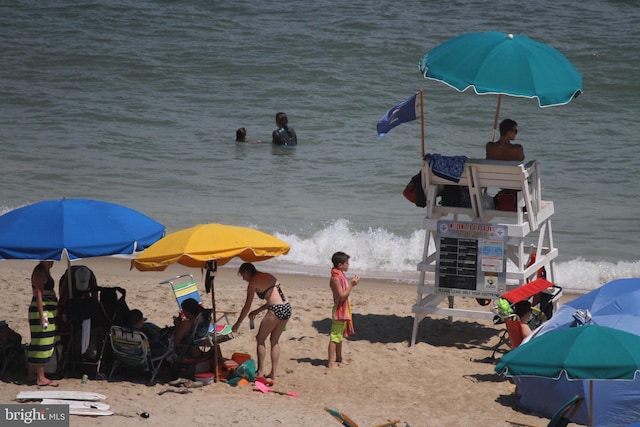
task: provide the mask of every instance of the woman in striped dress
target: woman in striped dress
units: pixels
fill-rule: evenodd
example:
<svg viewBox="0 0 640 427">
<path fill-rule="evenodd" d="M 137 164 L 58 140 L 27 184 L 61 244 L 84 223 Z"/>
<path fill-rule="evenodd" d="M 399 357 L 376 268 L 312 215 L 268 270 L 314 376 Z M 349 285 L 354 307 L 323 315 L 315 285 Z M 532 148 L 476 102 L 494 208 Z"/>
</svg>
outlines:
<svg viewBox="0 0 640 427">
<path fill-rule="evenodd" d="M 50 360 L 53 354 L 56 337 L 56 326 L 55 322 L 57 309 L 57 300 L 54 289 L 55 283 L 49 272 L 53 265 L 53 261 L 42 261 L 34 268 L 31 278 L 33 295 L 29 310 L 29 320 L 31 340 L 28 350 L 28 384 L 57 387 L 59 385 L 45 376 L 45 366 Z"/>
</svg>

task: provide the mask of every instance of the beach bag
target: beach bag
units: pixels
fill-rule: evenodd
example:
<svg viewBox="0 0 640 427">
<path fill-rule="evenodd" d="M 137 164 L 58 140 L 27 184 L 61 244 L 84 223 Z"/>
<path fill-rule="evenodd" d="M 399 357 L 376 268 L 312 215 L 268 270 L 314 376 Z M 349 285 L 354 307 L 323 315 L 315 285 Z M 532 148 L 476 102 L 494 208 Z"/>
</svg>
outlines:
<svg viewBox="0 0 640 427">
<path fill-rule="evenodd" d="M 471 208 L 471 202 L 468 187 L 462 186 L 448 185 L 444 185 L 438 194 L 441 198 L 440 202 L 441 206 Z"/>
<path fill-rule="evenodd" d="M 4 346 L 17 345 L 17 346 L 21 345 L 22 339 L 21 335 L 8 326 L 7 322 L 4 320 L 0 320 L 0 344 Z"/>
<path fill-rule="evenodd" d="M 256 363 L 253 359 L 249 359 L 244 362 L 237 367 L 234 372 L 234 377 L 239 378 L 244 378 L 250 382 L 255 381 L 256 377 Z"/>
<path fill-rule="evenodd" d="M 419 207 L 426 207 L 426 198 L 422 184 L 421 173 L 421 172 L 413 176 L 403 191 L 403 195 L 405 198 Z"/>
<path fill-rule="evenodd" d="M 49 362 L 46 363 L 44 368 L 45 374 L 55 376 L 61 376 L 62 372 L 63 362 L 63 346 L 61 341 L 57 341 L 54 345 L 52 357 L 50 358 Z"/>
<path fill-rule="evenodd" d="M 517 209 L 517 192 L 514 190 L 507 190 L 503 189 L 498 192 L 494 197 L 495 209 L 502 211 L 508 211 L 515 212 Z"/>
<path fill-rule="evenodd" d="M 120 287 L 99 287 L 99 300 L 108 316 L 114 325 L 126 327 L 128 326 L 127 317 L 130 310 L 126 301 L 126 290 Z"/>
</svg>

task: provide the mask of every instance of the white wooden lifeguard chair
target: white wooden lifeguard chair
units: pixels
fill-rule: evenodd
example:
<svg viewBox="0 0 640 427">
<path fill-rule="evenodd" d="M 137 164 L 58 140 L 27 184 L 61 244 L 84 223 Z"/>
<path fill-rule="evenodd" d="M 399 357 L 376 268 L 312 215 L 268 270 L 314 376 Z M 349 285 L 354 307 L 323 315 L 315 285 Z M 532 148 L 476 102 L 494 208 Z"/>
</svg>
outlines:
<svg viewBox="0 0 640 427">
<path fill-rule="evenodd" d="M 426 233 L 423 257 L 418 266 L 420 274 L 417 290 L 417 300 L 412 309 L 414 317 L 411 345 L 415 344 L 420 320 L 429 315 L 439 315 L 483 319 L 492 319 L 495 314 L 489 310 L 458 309 L 454 307 L 454 296 L 475 298 L 479 301 L 490 301 L 536 277 L 539 270 L 544 267 L 547 280 L 554 282 L 554 260 L 559 254 L 553 243 L 551 219 L 554 213 L 554 202 L 542 200 L 539 165 L 537 161 L 517 162 L 476 159 L 467 159 L 458 183 L 434 174 L 426 160 L 422 162 L 422 183 L 426 198 L 426 215 L 422 223 Z M 468 203 L 464 206 L 443 206 L 440 194 L 445 186 L 461 187 L 462 191 L 468 191 Z M 492 196 L 501 190 L 512 190 L 516 200 L 515 208 L 511 210 L 496 210 Z M 426 283 L 427 273 L 434 273 L 433 283 Z M 449 302 L 445 308 L 439 306 L 446 298 Z M 535 258 L 535 262 L 527 266 L 527 260 Z M 536 257 L 530 257 L 532 250 Z"/>
</svg>

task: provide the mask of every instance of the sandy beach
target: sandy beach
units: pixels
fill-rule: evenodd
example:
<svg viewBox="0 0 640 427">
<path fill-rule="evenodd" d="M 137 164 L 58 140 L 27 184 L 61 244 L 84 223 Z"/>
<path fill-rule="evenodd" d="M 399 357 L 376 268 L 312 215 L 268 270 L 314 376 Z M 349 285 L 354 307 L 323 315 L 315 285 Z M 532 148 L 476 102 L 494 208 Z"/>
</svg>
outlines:
<svg viewBox="0 0 640 427">
<path fill-rule="evenodd" d="M 342 411 L 362 426 L 376 425 L 389 420 L 399 420 L 413 426 L 509 426 L 508 420 L 539 426 L 547 425 L 548 419 L 530 414 L 516 405 L 511 384 L 494 373 L 494 364 L 486 362 L 504 327 L 488 321 L 456 319 L 451 323 L 444 317 L 428 317 L 421 322 L 417 345 L 409 346 L 413 321 L 411 309 L 416 297 L 415 286 L 363 279 L 352 295 L 356 334 L 344 343 L 345 363 L 333 370 L 326 367 L 331 295 L 327 277 L 277 274 L 293 306 L 294 314 L 281 341 L 281 361 L 273 390 L 300 393 L 297 397 L 254 391 L 252 386 L 234 387 L 222 382 L 192 389 L 189 394 L 159 393 L 167 388 L 168 375 L 163 375 L 157 385 L 146 387 L 144 374 L 129 378 L 117 374 L 109 381 L 90 380 L 86 385 L 73 373 L 60 380 L 58 390 L 94 391 L 104 394 L 116 415 L 93 418 L 71 415 L 71 426 L 93 425 L 110 426 L 155 425 L 225 426 L 234 425 L 259 426 L 336 426 L 341 425 L 323 410 L 325 406 Z M 197 280 L 203 298 L 210 307 L 210 295 L 205 294 L 200 271 L 174 265 L 163 272 L 129 271 L 126 259 L 84 259 L 73 265 L 87 265 L 94 271 L 101 286 L 119 286 L 125 288 L 128 307 L 141 309 L 148 320 L 162 326 L 171 324 L 178 307 L 168 285 L 159 285 L 160 280 L 190 272 Z M 26 315 L 31 296 L 29 278 L 35 262 L 3 260 L 0 264 L 0 316 L 29 343 Z M 244 301 L 246 285 L 236 274 L 236 268 L 221 267 L 215 282 L 217 310 L 240 310 Z M 40 389 L 26 384 L 26 369 L 10 366 L 0 389 L 0 403 L 14 403 L 19 391 Z M 254 334 L 245 320 L 235 339 L 221 345 L 222 356 L 229 357 L 235 352 L 247 352 L 255 358 Z M 51 270 L 56 281 L 65 270 L 66 264 L 58 261 Z M 472 299 L 458 299 L 457 304 L 477 304 Z M 358 273 L 353 265 L 347 276 Z M 139 415 L 144 412 L 150 414 L 147 420 Z"/>
</svg>

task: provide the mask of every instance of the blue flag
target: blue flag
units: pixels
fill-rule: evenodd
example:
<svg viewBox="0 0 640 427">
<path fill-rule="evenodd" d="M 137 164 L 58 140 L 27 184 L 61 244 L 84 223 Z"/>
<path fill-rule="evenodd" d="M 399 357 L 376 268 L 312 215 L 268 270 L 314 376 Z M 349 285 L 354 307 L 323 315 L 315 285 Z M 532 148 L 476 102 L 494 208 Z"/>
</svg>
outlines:
<svg viewBox="0 0 640 427">
<path fill-rule="evenodd" d="M 390 109 L 379 121 L 377 125 L 377 131 L 380 137 L 382 138 L 393 128 L 403 123 L 415 120 L 417 119 L 419 109 L 417 94 L 414 94 L 413 96 Z"/>
</svg>

